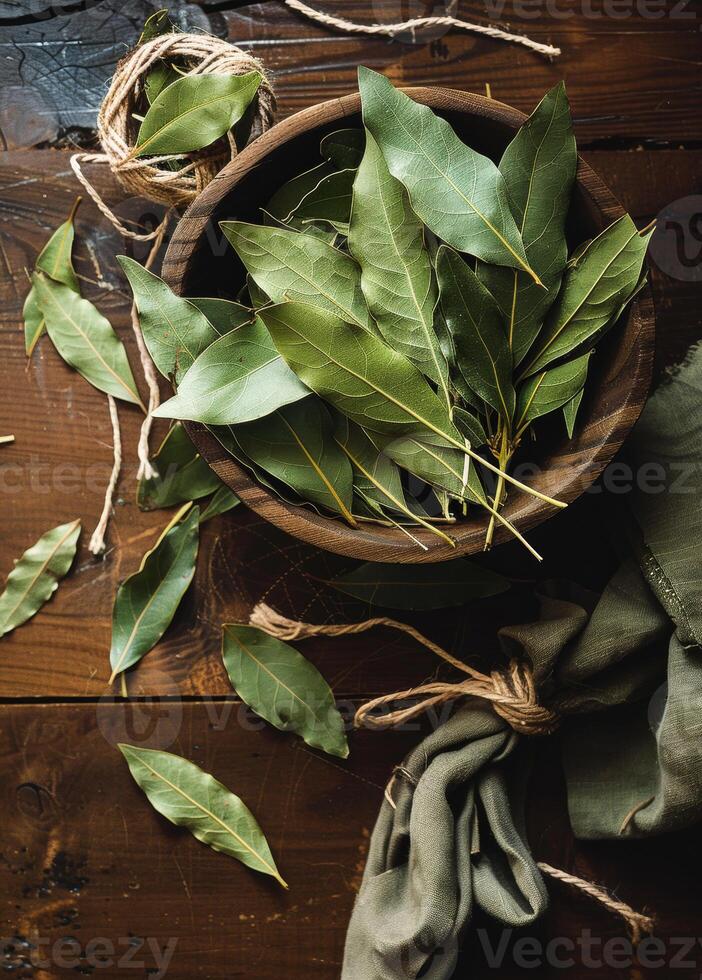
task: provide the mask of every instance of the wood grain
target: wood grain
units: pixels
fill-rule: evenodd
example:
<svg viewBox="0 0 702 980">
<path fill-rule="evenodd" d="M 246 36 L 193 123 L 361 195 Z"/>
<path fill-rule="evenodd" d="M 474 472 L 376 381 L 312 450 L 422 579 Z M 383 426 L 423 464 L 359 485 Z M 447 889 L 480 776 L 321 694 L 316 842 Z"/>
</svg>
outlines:
<svg viewBox="0 0 702 980">
<path fill-rule="evenodd" d="M 219 221 L 229 218 L 257 220 L 259 212 L 275 189 L 318 162 L 320 137 L 343 125 L 360 126 L 360 96 L 354 95 L 320 104 L 293 116 L 271 129 L 223 169 L 188 210 L 174 231 L 164 262 L 164 278 L 178 294 L 189 296 L 220 293 L 234 300 L 245 272 L 230 251 L 220 249 Z M 648 393 L 652 368 L 655 322 L 649 289 L 644 291 L 593 356 L 587 390 L 574 438 L 569 441 L 563 431 L 537 445 L 537 455 L 525 457 L 537 469 L 528 484 L 535 490 L 569 504 L 588 489 L 620 447 L 640 413 Z M 488 520 L 482 511 L 445 529 L 451 544 L 420 528 L 415 534 L 422 547 L 398 529 L 367 525 L 353 529 L 310 508 L 288 504 L 256 482 L 225 450 L 205 426 L 186 423 L 187 431 L 203 457 L 248 506 L 287 533 L 317 547 L 360 560 L 415 563 L 447 561 L 483 551 Z M 412 88 L 405 91 L 452 123 L 457 133 L 475 149 L 498 159 L 507 142 L 525 119 L 524 115 L 495 101 L 455 91 L 431 88 Z M 599 177 L 581 159 L 569 218 L 571 245 L 588 240 L 625 212 Z M 554 506 L 518 490 L 510 494 L 503 516 L 523 533 L 555 514 Z M 498 525 L 494 543 L 510 540 L 511 532 Z"/>
</svg>

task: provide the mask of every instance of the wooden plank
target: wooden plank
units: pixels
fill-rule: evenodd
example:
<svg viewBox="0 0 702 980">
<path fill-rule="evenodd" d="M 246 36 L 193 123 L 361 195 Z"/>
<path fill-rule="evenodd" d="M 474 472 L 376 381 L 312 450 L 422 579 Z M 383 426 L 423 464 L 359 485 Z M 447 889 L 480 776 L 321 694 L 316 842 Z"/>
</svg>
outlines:
<svg viewBox="0 0 702 980">
<path fill-rule="evenodd" d="M 23 347 L 21 308 L 27 288 L 25 268 L 30 268 L 41 245 L 70 209 L 77 188 L 64 151 L 7 152 L 0 160 L 1 259 L 7 273 L 0 284 L 0 353 L 6 385 L 0 416 L 0 431 L 16 433 L 16 444 L 3 447 L 0 464 L 3 498 L 12 520 L 5 519 L 0 547 L 0 574 L 6 575 L 15 559 L 48 528 L 80 515 L 86 528 L 75 568 L 48 605 L 31 621 L 3 640 L 4 655 L 0 660 L 0 698 L 101 696 L 108 678 L 111 609 L 118 582 L 134 569 L 169 517 L 165 512 L 140 514 L 134 496 L 139 411 L 130 407 L 120 408 L 126 457 L 115 516 L 108 534 L 109 550 L 102 560 L 87 553 L 87 541 L 100 512 L 105 485 L 111 465 L 111 433 L 105 399 L 62 363 L 44 337 L 28 368 Z M 226 694 L 230 689 L 219 655 L 221 622 L 245 619 L 253 603 L 264 597 L 284 612 L 317 621 L 360 619 L 367 610 L 343 600 L 320 582 L 349 563 L 299 545 L 241 509 L 217 519 L 205 529 L 195 584 L 163 641 L 144 660 L 131 681 L 133 693 Z M 434 662 L 389 633 L 379 633 L 333 643 L 315 642 L 305 651 L 322 669 L 340 696 L 381 693 L 420 681 L 434 670 Z M 701 151 L 647 151 L 632 153 L 598 151 L 588 157 L 642 224 L 667 202 L 699 188 Z M 114 258 L 125 245 L 89 202 L 83 203 L 78 219 L 77 263 L 85 291 L 107 315 L 126 342 L 133 365 L 138 363 L 129 325 L 127 290 Z M 702 321 L 695 283 L 675 281 L 653 269 L 657 309 L 659 367 L 680 359 L 691 342 L 702 336 Z M 417 620 L 439 641 L 460 652 L 463 614 L 451 613 Z M 497 549 L 493 560 L 512 574 L 533 575 L 517 551 Z M 110 202 L 120 201 L 119 190 L 98 167 L 93 177 Z M 549 528 L 533 542 L 558 564 L 557 530 L 551 545 Z M 123 212 L 137 219 L 141 207 L 134 201 L 122 205 Z M 568 509 L 568 533 L 577 534 L 579 523 Z"/>
<path fill-rule="evenodd" d="M 338 979 L 346 925 L 362 871 L 371 831 L 391 767 L 401 759 L 415 736 L 363 732 L 353 736 L 350 761 L 342 763 L 314 754 L 292 737 L 270 730 L 252 731 L 235 712 L 224 719 L 209 705 L 175 703 L 157 717 L 154 738 L 211 772 L 247 802 L 264 829 L 290 891 L 212 851 L 156 814 L 133 782 L 113 740 L 136 740 L 136 729 L 145 730 L 149 715 L 134 716 L 125 728 L 125 705 L 65 704 L 3 707 L 0 731 L 0 796 L 4 818 L 0 832 L 0 934 L 3 938 L 3 967 L 9 974 L 50 980 L 94 968 L 94 975 L 123 976 L 129 951 L 147 974 L 170 952 L 168 980 L 301 977 L 328 980 Z M 668 960 L 677 951 L 670 938 L 697 935 L 702 906 L 698 883 L 702 865 L 692 832 L 659 841 L 574 844 L 567 828 L 556 746 L 543 745 L 533 787 L 529 832 L 538 857 L 616 889 L 623 899 L 657 914 L 656 936 L 664 943 Z M 521 937 L 581 939 L 587 928 L 596 943 L 625 936 L 621 923 L 561 886 L 548 886 L 554 900 L 548 916 L 534 927 L 511 935 L 479 914 L 476 924 L 484 933 L 469 932 L 458 976 L 494 977 L 484 951 L 506 939 L 507 954 L 500 978 L 531 976 L 533 971 L 517 969 L 513 961 L 514 942 Z M 578 980 L 631 975 L 582 965 L 576 946 L 576 967 L 567 973 Z M 563 972 L 554 967 L 539 971 L 539 976 L 558 977 Z M 125 959 L 118 965 L 104 967 L 109 957 Z M 678 975 L 687 980 L 695 971 L 682 968 Z M 102 936 L 108 946 L 88 946 Z M 699 949 L 690 956 L 699 969 Z"/>
<path fill-rule="evenodd" d="M 347 94 L 355 89 L 358 63 L 386 72 L 396 85 L 442 85 L 484 94 L 488 82 L 494 98 L 529 112 L 548 88 L 565 78 L 576 122 L 576 131 L 582 145 L 598 141 L 688 141 L 702 138 L 702 123 L 697 107 L 699 100 L 699 10 L 687 5 L 673 16 L 674 5 L 666 5 L 666 16 L 649 17 L 645 6 L 628 3 L 629 17 L 611 16 L 612 5 L 602 0 L 582 5 L 570 1 L 555 5 L 559 16 L 551 16 L 554 7 L 508 1 L 502 6 L 460 5 L 461 18 L 498 25 L 562 47 L 563 55 L 552 63 L 521 47 L 459 32 L 446 33 L 429 43 L 410 44 L 328 31 L 270 0 L 221 13 L 230 39 L 260 57 L 278 80 L 281 113 L 288 114 L 316 102 Z M 374 22 L 382 12 L 384 19 L 398 21 L 409 5 L 324 0 L 324 11 L 361 22 Z M 437 2 L 432 6 L 443 13 L 445 5 Z M 423 10 L 418 4 L 410 7 L 414 14 Z M 490 17 L 491 8 L 502 14 Z"/>
</svg>

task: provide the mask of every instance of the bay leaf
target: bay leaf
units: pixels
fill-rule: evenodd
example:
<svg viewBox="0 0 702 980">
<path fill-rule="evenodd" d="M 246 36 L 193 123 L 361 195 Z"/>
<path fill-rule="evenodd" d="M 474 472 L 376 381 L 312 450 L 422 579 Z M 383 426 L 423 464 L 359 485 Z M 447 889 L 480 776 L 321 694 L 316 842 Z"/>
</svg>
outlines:
<svg viewBox="0 0 702 980">
<path fill-rule="evenodd" d="M 188 297 L 187 301 L 204 315 L 219 336 L 223 335 L 237 329 L 253 319 L 253 315 L 251 309 L 237 302 L 221 298 L 209 297 L 196 298 Z"/>
<path fill-rule="evenodd" d="M 176 26 L 171 19 L 167 9 L 164 8 L 156 11 L 147 17 L 137 42 L 137 47 L 145 43 L 165 34 L 172 33 L 177 30 Z"/>
<path fill-rule="evenodd" d="M 646 251 L 652 231 L 640 235 L 630 216 L 624 215 L 593 239 L 574 264 L 566 269 L 559 295 L 535 344 L 521 377 L 529 376 L 573 352 L 585 353 L 588 345 L 600 337 L 604 328 L 619 317 L 624 306 L 635 293 L 639 285 Z"/>
<path fill-rule="evenodd" d="M 477 272 L 498 303 L 507 326 L 508 341 L 516 364 L 521 362 L 533 343 L 548 310 L 556 298 L 567 258 L 565 227 L 577 163 L 577 153 L 565 83 L 561 82 L 547 93 L 507 147 L 499 164 L 499 169 L 504 178 L 512 211 L 523 241 L 528 262 L 547 289 L 540 288 L 524 271 L 480 263 Z"/>
<path fill-rule="evenodd" d="M 340 169 L 355 168 L 359 166 L 364 153 L 364 147 L 365 135 L 363 130 L 359 128 L 345 128 L 326 134 L 320 142 L 320 152 L 331 164 Z"/>
<path fill-rule="evenodd" d="M 398 469 L 395 463 L 375 446 L 371 435 L 354 423 L 337 413 L 334 438 L 346 454 L 354 469 L 354 482 L 359 496 L 366 504 L 373 516 L 378 516 L 378 509 L 382 515 L 388 516 L 388 512 L 405 516 L 412 522 L 423 527 L 454 547 L 454 541 L 440 529 L 425 519 L 416 507 L 412 508 L 407 502 Z"/>
<path fill-rule="evenodd" d="M 181 378 L 176 395 L 161 405 L 153 414 L 158 417 L 193 420 L 215 425 L 249 422 L 267 415 L 284 405 L 297 401 L 309 395 L 309 389 L 295 376 L 275 347 L 262 320 L 257 319 L 218 339 L 203 351 Z"/>
<path fill-rule="evenodd" d="M 68 572 L 74 559 L 81 528 L 80 520 L 76 520 L 56 527 L 42 535 L 35 544 L 25 551 L 7 578 L 5 589 L 0 596 L 0 636 L 5 635 L 31 618 L 48 600 L 56 590 L 59 582 Z"/>
<path fill-rule="evenodd" d="M 431 260 L 424 243 L 423 225 L 413 212 L 404 186 L 390 174 L 382 154 L 372 136 L 367 133 L 365 151 L 353 187 L 353 207 L 348 239 L 349 250 L 361 267 L 361 286 L 371 314 L 383 339 L 392 347 L 406 355 L 425 375 L 439 385 L 447 406 L 451 404 L 448 386 L 448 366 L 434 328 L 434 311 L 438 298 Z"/>
<path fill-rule="evenodd" d="M 264 224 L 285 223 L 295 212 L 303 198 L 317 187 L 323 179 L 335 172 L 335 168 L 325 162 L 319 164 L 307 171 L 302 172 L 283 184 L 271 197 L 263 210 Z"/>
<path fill-rule="evenodd" d="M 182 73 L 178 72 L 173 66 L 164 61 L 160 61 L 153 65 L 149 71 L 144 82 L 144 90 L 148 103 L 151 105 L 160 94 L 166 88 L 175 81 L 183 77 Z"/>
<path fill-rule="evenodd" d="M 204 74 L 181 77 L 160 91 L 149 108 L 139 129 L 134 156 L 188 153 L 207 147 L 228 132 L 243 115 L 257 93 L 261 80 L 260 72 L 253 71 L 242 75 Z"/>
<path fill-rule="evenodd" d="M 588 364 L 591 352 L 575 359 L 529 377 L 519 389 L 515 419 L 515 433 L 519 434 L 534 420 L 553 411 L 562 408 L 583 390 L 587 376 Z"/>
<path fill-rule="evenodd" d="M 117 675 L 131 667 L 155 646 L 169 626 L 194 575 L 199 541 L 199 507 L 186 504 L 166 527 L 153 547 L 144 556 L 138 570 L 122 582 L 118 589 L 113 609 L 110 660 L 112 670 L 110 685 Z"/>
<path fill-rule="evenodd" d="M 176 295 L 164 281 L 128 256 L 118 256 L 118 261 L 130 284 L 138 312 L 140 325 L 145 344 L 158 371 L 167 378 L 174 376 L 178 381 L 201 353 L 220 336 L 205 314 L 187 300 Z"/>
<path fill-rule="evenodd" d="M 258 714 L 279 730 L 296 732 L 308 745 L 340 758 L 347 758 L 349 751 L 342 718 L 335 705 L 334 695 L 319 671 L 292 646 L 252 626 L 236 624 L 223 624 L 223 664 L 238 696 Z"/>
<path fill-rule="evenodd" d="M 385 77 L 364 67 L 359 67 L 359 78 L 364 124 L 380 147 L 392 175 L 403 183 L 409 194 L 413 209 L 426 226 L 446 243 L 488 262 L 523 269 L 537 282 L 539 277 L 529 267 L 522 241 L 510 210 L 504 178 L 491 160 L 462 143 L 449 123 L 392 86 Z"/>
<path fill-rule="evenodd" d="M 356 523 L 351 513 L 353 483 L 351 465 L 332 438 L 332 421 L 328 411 L 321 400 L 311 397 L 279 409 L 260 421 L 236 427 L 238 440 L 245 453 L 254 463 L 291 488 L 303 500 L 342 516 L 353 527 Z"/>
<path fill-rule="evenodd" d="M 188 760 L 164 751 L 123 744 L 118 745 L 136 782 L 144 792 L 152 806 L 172 823 L 185 828 L 196 838 L 214 850 L 233 857 L 252 869 L 272 876 L 285 888 L 288 888 L 278 871 L 263 832 L 251 812 L 239 797 L 232 793 L 212 776 Z"/>
<path fill-rule="evenodd" d="M 387 435 L 395 435 L 419 429 L 434 431 L 458 442 L 459 435 L 449 420 L 448 410 L 419 371 L 407 358 L 361 327 L 345 322 L 331 312 L 300 303 L 289 302 L 267 308 L 260 313 L 277 348 L 293 370 L 304 383 L 345 415 L 369 431 Z"/>
<path fill-rule="evenodd" d="M 385 453 L 395 462 L 404 469 L 433 486 L 445 489 L 454 499 L 465 500 L 484 506 L 487 502 L 476 468 L 467 456 L 440 436 L 433 433 L 410 433 L 394 439 L 385 446 Z"/>
<path fill-rule="evenodd" d="M 467 438 L 472 448 L 479 448 L 487 443 L 487 437 L 480 419 L 474 414 L 459 406 L 453 408 L 452 418 L 456 426 L 463 436 Z"/>
<path fill-rule="evenodd" d="M 200 520 L 201 525 L 218 515 L 225 513 L 239 505 L 241 501 L 237 494 L 227 486 L 221 485 L 214 493 L 207 506 L 201 515 Z"/>
<path fill-rule="evenodd" d="M 198 453 L 182 425 L 176 422 L 169 431 L 151 461 L 158 475 L 149 479 L 143 476 L 139 480 L 137 491 L 137 502 L 140 509 L 146 511 L 165 508 L 188 501 L 193 501 L 217 491 L 223 485 L 218 476 Z"/>
<path fill-rule="evenodd" d="M 305 231 L 316 221 L 348 224 L 351 212 L 355 172 L 352 168 L 333 172 L 321 178 L 317 184 L 306 193 L 288 216 L 284 219 L 285 223 L 298 230 Z"/>
<path fill-rule="evenodd" d="M 446 246 L 440 246 L 437 257 L 437 270 L 443 315 L 455 346 L 457 367 L 468 387 L 499 413 L 508 425 L 514 411 L 515 397 L 512 381 L 512 357 L 500 311 L 494 299 L 462 257 Z"/>
<path fill-rule="evenodd" d="M 136 404 L 146 411 L 138 392 L 124 346 L 108 321 L 93 305 L 68 286 L 48 278 L 42 273 L 34 273 L 33 280 L 37 298 L 52 343 L 65 362 L 76 370 L 97 389 L 125 401 Z"/>
<path fill-rule="evenodd" d="M 277 304 L 288 299 L 305 303 L 326 310 L 367 329 L 371 329 L 371 319 L 362 293 L 359 268 L 350 256 L 308 234 L 275 228 L 236 222 L 224 222 L 220 226 L 249 273 L 260 288 Z"/>
<path fill-rule="evenodd" d="M 46 274 L 50 278 L 67 286 L 77 293 L 81 290 L 72 264 L 72 250 L 75 236 L 74 221 L 75 213 L 80 202 L 78 198 L 68 219 L 55 230 L 40 252 L 35 263 L 35 269 Z M 26 356 L 31 356 L 35 346 L 45 329 L 45 323 L 38 301 L 35 286 L 31 285 L 23 309 Z"/>
<path fill-rule="evenodd" d="M 584 386 L 580 391 L 569 400 L 563 408 L 563 412 L 568 438 L 572 440 L 574 432 L 577 417 L 584 393 Z"/>
<path fill-rule="evenodd" d="M 469 601 L 503 593 L 509 588 L 509 581 L 496 573 L 467 559 L 457 559 L 449 562 L 426 564 L 406 564 L 369 562 L 331 580 L 329 584 L 345 594 L 370 604 L 396 609 L 423 611 L 459 606 Z"/>
</svg>

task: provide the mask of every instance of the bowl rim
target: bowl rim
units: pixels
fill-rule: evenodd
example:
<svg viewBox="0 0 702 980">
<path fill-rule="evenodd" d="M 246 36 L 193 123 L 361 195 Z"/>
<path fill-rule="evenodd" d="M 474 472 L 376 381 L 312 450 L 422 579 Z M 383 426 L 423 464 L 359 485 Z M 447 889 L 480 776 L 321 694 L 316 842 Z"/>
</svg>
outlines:
<svg viewBox="0 0 702 980">
<path fill-rule="evenodd" d="M 481 552 L 488 518 L 482 517 L 442 527 L 455 543 L 455 548 L 427 530 L 412 528 L 412 533 L 428 550 L 424 550 L 400 530 L 367 524 L 354 528 L 303 505 L 286 502 L 261 485 L 227 453 L 205 425 L 185 421 L 184 426 L 198 451 L 223 481 L 256 513 L 298 539 L 332 552 L 356 559 L 402 563 L 439 562 Z M 565 450 L 553 451 L 531 483 L 542 492 L 571 504 L 598 478 L 619 449 L 643 409 L 651 381 L 655 338 L 655 320 L 651 291 L 648 283 L 631 304 L 607 378 L 612 380 L 600 389 L 618 384 L 618 402 L 604 405 L 605 416 L 577 431 Z M 290 140 L 358 113 L 362 105 L 357 92 L 303 109 L 281 121 L 250 144 L 221 171 L 188 208 L 176 226 L 163 262 L 163 278 L 177 295 L 185 295 L 185 285 L 200 242 L 214 212 L 250 171 L 256 168 L 268 154 Z M 474 116 L 516 129 L 528 118 L 523 112 L 485 96 L 441 87 L 407 87 L 400 89 L 415 100 L 435 110 Z M 578 156 L 577 185 L 609 223 L 625 213 L 623 207 L 593 169 Z M 503 512 L 523 533 L 557 513 L 557 509 L 521 491 L 511 494 Z M 495 546 L 511 539 L 510 532 L 499 526 L 494 537 Z M 607 402 L 607 390 L 596 390 L 595 403 Z"/>
</svg>

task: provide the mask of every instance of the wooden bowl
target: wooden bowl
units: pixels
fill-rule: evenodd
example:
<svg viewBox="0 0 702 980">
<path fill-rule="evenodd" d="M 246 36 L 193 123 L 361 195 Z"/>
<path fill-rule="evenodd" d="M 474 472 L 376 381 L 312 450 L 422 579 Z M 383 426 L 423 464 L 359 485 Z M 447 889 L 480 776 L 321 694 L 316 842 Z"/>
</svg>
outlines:
<svg viewBox="0 0 702 980">
<path fill-rule="evenodd" d="M 280 123 L 250 145 L 209 184 L 178 223 L 165 258 L 164 277 L 178 295 L 234 297 L 243 281 L 243 270 L 217 225 L 222 219 L 260 220 L 258 210 L 286 180 L 319 162 L 319 140 L 334 129 L 361 124 L 359 94 L 354 94 L 301 111 Z M 608 334 L 591 363 L 590 376 L 573 440 L 567 440 L 562 426 L 537 442 L 533 461 L 539 472 L 527 482 L 541 491 L 569 503 L 582 494 L 602 472 L 621 445 L 643 408 L 650 383 L 655 332 L 652 299 L 648 288 L 642 291 L 616 328 Z M 186 429 L 198 450 L 225 483 L 233 489 L 250 508 L 291 535 L 329 551 L 358 559 L 406 563 L 442 561 L 482 551 L 487 521 L 475 508 L 469 518 L 445 529 L 455 543 L 455 549 L 428 531 L 412 529 L 428 550 L 422 550 L 399 530 L 370 524 L 352 530 L 340 520 L 324 517 L 307 507 L 287 504 L 261 486 L 224 451 L 217 440 L 200 424 L 186 422 Z M 409 88 L 404 91 L 448 120 L 467 144 L 496 160 L 526 115 L 504 104 L 472 94 L 437 88 Z M 569 236 L 573 245 L 589 238 L 623 213 L 622 207 L 592 169 L 580 159 L 569 221 Z M 556 513 L 556 509 L 523 492 L 511 492 L 503 514 L 523 532 Z M 512 539 L 510 533 L 499 527 L 494 543 Z"/>
</svg>

